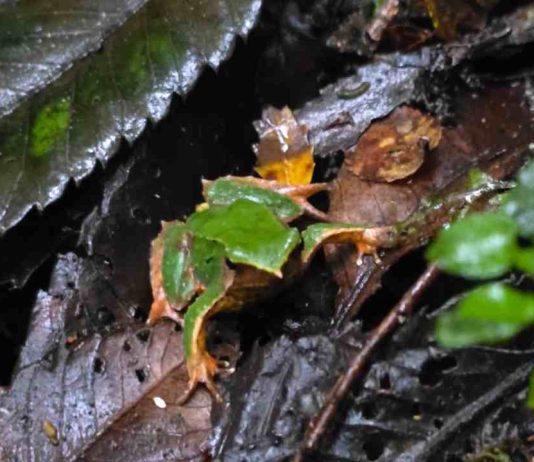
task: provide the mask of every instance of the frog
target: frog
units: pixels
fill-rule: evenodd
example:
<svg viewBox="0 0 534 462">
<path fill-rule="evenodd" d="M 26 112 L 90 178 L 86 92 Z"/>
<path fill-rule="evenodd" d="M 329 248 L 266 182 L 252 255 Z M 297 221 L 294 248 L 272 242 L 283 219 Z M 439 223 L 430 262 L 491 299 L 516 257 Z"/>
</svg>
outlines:
<svg viewBox="0 0 534 462">
<path fill-rule="evenodd" d="M 357 224 L 331 222 L 327 214 L 309 203 L 309 198 L 328 189 L 328 183 L 315 183 L 294 185 L 248 176 L 225 176 L 211 181 L 203 180 L 202 191 L 204 201 L 183 221 L 177 220 L 162 223 L 161 231 L 151 244 L 150 273 L 153 300 L 147 323 L 153 324 L 164 318 L 169 318 L 182 326 L 185 361 L 189 380 L 186 391 L 180 402 L 185 403 L 200 385 L 204 385 L 216 400 L 221 401 L 222 397 L 215 383 L 216 376 L 233 372 L 227 363 L 218 360 L 209 353 L 206 346 L 206 323 L 216 314 L 225 311 L 235 311 L 272 295 L 290 284 L 303 273 L 319 249 L 327 243 L 353 243 L 361 255 L 371 254 L 377 257 L 377 249 L 395 246 L 397 238 L 396 228 L 389 226 L 376 227 Z M 303 230 L 295 223 L 303 221 L 312 222 Z"/>
</svg>

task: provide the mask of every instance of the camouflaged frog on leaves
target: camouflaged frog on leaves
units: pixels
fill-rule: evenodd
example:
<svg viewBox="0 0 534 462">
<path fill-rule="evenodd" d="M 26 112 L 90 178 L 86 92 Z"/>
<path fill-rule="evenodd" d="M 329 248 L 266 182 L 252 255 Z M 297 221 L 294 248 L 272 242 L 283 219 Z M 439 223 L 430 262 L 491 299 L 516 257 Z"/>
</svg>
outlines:
<svg viewBox="0 0 534 462">
<path fill-rule="evenodd" d="M 148 322 L 153 323 L 163 317 L 170 318 L 183 325 L 184 333 L 183 340 L 190 386 L 182 401 L 187 400 L 199 384 L 204 384 L 217 399 L 221 398 L 212 379 L 226 367 L 210 355 L 206 348 L 206 321 L 218 312 L 238 309 L 247 304 L 268 296 L 285 286 L 301 274 L 317 250 L 326 242 L 353 242 L 360 252 L 376 254 L 376 248 L 395 246 L 396 235 L 392 227 L 368 228 L 361 225 L 328 223 L 328 216 L 311 205 L 307 198 L 326 189 L 326 184 L 289 185 L 251 177 L 234 177 L 228 176 L 212 181 L 205 181 L 203 191 L 205 201 L 185 222 L 177 221 L 163 223 L 162 231 L 152 244 L 151 267 L 151 281 L 154 300 Z M 301 233 L 298 228 L 288 225 L 303 214 L 319 222 L 311 225 Z M 302 253 L 296 250 L 303 239 Z"/>
</svg>

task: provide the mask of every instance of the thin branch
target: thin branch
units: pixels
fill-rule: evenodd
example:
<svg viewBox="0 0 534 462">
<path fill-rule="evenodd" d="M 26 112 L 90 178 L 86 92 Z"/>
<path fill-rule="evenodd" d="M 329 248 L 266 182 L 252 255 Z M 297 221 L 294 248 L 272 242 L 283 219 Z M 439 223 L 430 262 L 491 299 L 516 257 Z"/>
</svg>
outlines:
<svg viewBox="0 0 534 462">
<path fill-rule="evenodd" d="M 340 376 L 326 398 L 323 406 L 319 412 L 309 423 L 299 450 L 292 462 L 303 462 L 306 456 L 316 448 L 322 436 L 335 416 L 338 406 L 348 393 L 356 379 L 360 377 L 369 358 L 381 341 L 400 323 L 411 314 L 425 289 L 432 283 L 440 272 L 436 265 L 430 265 L 383 320 L 380 324 L 367 338 L 362 348 L 355 356 L 346 372 Z"/>
</svg>

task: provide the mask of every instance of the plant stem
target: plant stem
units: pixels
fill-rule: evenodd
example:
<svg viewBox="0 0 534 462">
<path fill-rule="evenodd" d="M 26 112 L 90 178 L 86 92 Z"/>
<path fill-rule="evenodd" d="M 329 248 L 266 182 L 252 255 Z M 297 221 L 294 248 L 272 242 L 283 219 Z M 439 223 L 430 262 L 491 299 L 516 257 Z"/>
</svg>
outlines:
<svg viewBox="0 0 534 462">
<path fill-rule="evenodd" d="M 316 416 L 310 420 L 300 447 L 292 462 L 303 462 L 306 456 L 317 447 L 321 437 L 324 433 L 335 416 L 338 407 L 351 388 L 355 380 L 361 376 L 369 358 L 379 344 L 387 335 L 391 333 L 398 324 L 403 322 L 403 318 L 409 317 L 425 289 L 432 283 L 440 272 L 435 264 L 429 266 L 382 321 L 371 333 L 366 339 L 362 348 L 355 356 L 346 372 L 340 376 L 326 397 L 324 405 Z"/>
</svg>

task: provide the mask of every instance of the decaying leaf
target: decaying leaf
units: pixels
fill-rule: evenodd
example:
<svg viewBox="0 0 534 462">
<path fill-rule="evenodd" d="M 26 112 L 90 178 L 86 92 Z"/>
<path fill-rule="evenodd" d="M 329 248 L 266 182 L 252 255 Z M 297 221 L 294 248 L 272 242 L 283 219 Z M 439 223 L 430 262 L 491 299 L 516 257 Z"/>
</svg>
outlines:
<svg viewBox="0 0 534 462">
<path fill-rule="evenodd" d="M 479 30 L 485 25 L 487 13 L 490 8 L 497 3 L 497 0 L 424 0 L 429 14 L 437 34 L 442 40 L 449 41 L 455 39 L 460 30 Z"/>
<path fill-rule="evenodd" d="M 478 439 L 484 437 L 499 441 L 511 436 L 528 435 L 532 421 L 524 404 L 524 396 L 534 355 L 532 350 L 525 352 L 486 348 L 463 350 L 450 353 L 427 342 L 434 322 L 430 316 L 422 315 L 405 324 L 384 348 L 379 359 L 372 364 L 365 378 L 355 386 L 317 453 L 310 455 L 310 460 L 366 462 L 370 460 L 442 462 L 461 459 L 467 447 L 478 446 Z M 214 438 L 215 455 L 225 461 L 271 462 L 291 459 L 299 445 L 305 422 L 318 411 L 325 392 L 335 381 L 350 355 L 359 348 L 364 335 L 356 324 L 341 337 L 319 334 L 305 336 L 296 340 L 286 337 L 255 348 L 233 377 L 228 412 L 217 425 Z"/>
<path fill-rule="evenodd" d="M 523 87 L 509 88 L 489 86 L 481 96 L 475 99 L 470 96 L 459 96 L 456 101 L 459 113 L 457 126 L 443 129 L 442 139 L 434 153 L 427 158 L 423 168 L 410 177 L 391 183 L 376 183 L 360 179 L 354 175 L 347 164 L 342 167 L 331 189 L 329 213 L 333 221 L 349 223 L 365 223 L 376 226 L 392 225 L 406 220 L 439 195 L 444 197 L 448 191 L 462 192 L 467 186 L 468 172 L 474 167 L 491 168 L 491 173 L 498 178 L 511 174 L 521 165 L 523 156 L 529 153 L 528 147 L 534 138 L 529 122 L 531 114 L 523 102 L 524 92 Z M 451 211 L 438 209 L 433 211 L 424 225 L 413 236 L 417 237 L 408 245 L 393 249 L 382 256 L 382 264 L 378 265 L 371 259 L 365 258 L 362 265 L 357 266 L 358 254 L 346 249 L 327 248 L 327 255 L 340 288 L 340 319 L 347 315 L 346 309 L 354 313 L 367 297 L 379 287 L 382 274 L 394 262 L 408 251 L 423 244 L 449 220 Z M 507 128 L 503 129 L 504 122 Z"/>
<path fill-rule="evenodd" d="M 373 123 L 360 138 L 355 146 L 346 151 L 346 157 L 345 161 L 350 171 L 363 180 L 388 183 L 405 178 L 412 175 L 420 168 L 424 161 L 426 151 L 435 149 L 439 144 L 442 135 L 442 131 L 439 121 L 434 117 L 422 114 L 419 110 L 404 106 L 395 110 L 384 119 Z"/>
<path fill-rule="evenodd" d="M 308 140 L 308 128 L 304 125 L 299 124 L 295 119 L 290 109 L 286 107 L 281 110 L 271 107 L 265 109 L 261 121 L 258 126 L 260 134 L 260 141 L 255 147 L 257 158 L 257 165 L 255 169 L 259 175 L 266 179 L 278 181 L 285 184 L 296 185 L 307 184 L 311 182 L 314 168 L 313 147 Z"/>
<path fill-rule="evenodd" d="M 35 304 L 27 342 L 23 349 L 11 388 L 0 397 L 0 460 L 29 461 L 98 460 L 84 457 L 86 450 L 98 454 L 105 450 L 107 460 L 143 460 L 138 454 L 153 451 L 152 457 L 164 453 L 168 446 L 165 435 L 154 423 L 144 428 L 147 437 L 142 443 L 135 431 L 121 432 L 121 445 L 107 446 L 107 441 L 114 436 L 106 434 L 112 428 L 119 432 L 121 427 L 114 427 L 114 422 L 133 407 L 137 415 L 134 421 L 146 421 L 152 408 L 140 405 L 140 401 L 153 396 L 151 391 L 172 376 L 173 395 L 165 395 L 170 404 L 176 401 L 172 397 L 183 393 L 187 385 L 187 376 L 183 361 L 182 336 L 171 323 L 163 323 L 149 330 L 142 322 L 120 327 L 104 335 L 96 334 L 88 337 L 75 346 L 68 344 L 65 329 L 67 307 L 75 294 L 75 281 L 83 263 L 78 258 L 71 254 L 59 258 L 48 294 L 41 291 Z M 166 428 L 173 447 L 174 460 L 195 460 L 201 458 L 201 447 L 210 430 L 209 414 L 210 398 L 203 392 L 198 392 L 187 407 L 167 406 L 165 410 L 158 409 L 160 420 L 169 422 Z"/>
</svg>

